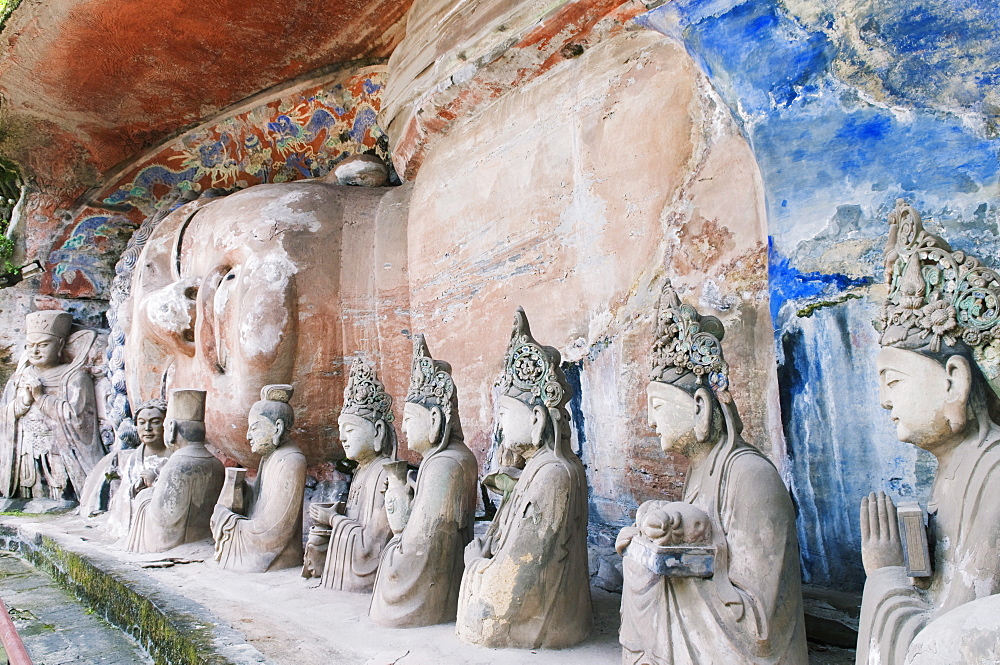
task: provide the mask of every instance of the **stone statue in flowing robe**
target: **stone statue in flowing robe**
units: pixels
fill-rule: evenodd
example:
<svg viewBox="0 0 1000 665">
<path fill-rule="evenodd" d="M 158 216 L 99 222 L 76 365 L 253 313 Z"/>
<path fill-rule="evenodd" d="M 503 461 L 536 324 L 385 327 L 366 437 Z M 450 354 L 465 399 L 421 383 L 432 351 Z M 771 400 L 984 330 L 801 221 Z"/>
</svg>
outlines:
<svg viewBox="0 0 1000 665">
<path fill-rule="evenodd" d="M 212 518 L 212 531 L 215 542 L 215 559 L 224 568 L 240 572 L 256 573 L 300 566 L 303 559 L 302 524 L 302 508 L 306 474 L 306 459 L 300 449 L 288 440 L 295 414 L 289 404 L 294 388 L 290 385 L 275 384 L 266 386 L 261 390 L 261 400 L 251 406 L 247 436 L 253 452 L 261 456 L 255 483 L 232 488 L 243 495 L 244 511 L 233 511 L 233 507 L 217 503 Z"/>
<path fill-rule="evenodd" d="M 223 465 L 204 445 L 205 436 L 204 415 L 206 391 L 177 389 L 171 392 L 165 420 L 165 441 L 172 449 L 170 456 L 154 479 L 147 475 L 144 481 L 153 479 L 152 485 L 141 490 L 135 497 L 133 517 L 126 548 L 131 552 L 144 553 L 163 552 L 183 544 L 211 537 L 210 521 L 216 500 L 222 488 L 225 473 Z"/>
<path fill-rule="evenodd" d="M 392 536 L 384 506 L 388 472 L 385 467 L 395 460 L 396 438 L 392 424 L 391 399 L 376 376 L 374 369 L 357 357 L 352 365 L 344 397 L 344 404 L 338 422 L 341 440 L 347 458 L 357 462 L 346 503 L 310 505 L 309 512 L 314 524 L 311 528 L 302 573 L 304 577 L 321 576 L 324 588 L 356 592 L 370 592 L 373 588 L 382 550 Z M 321 560 L 325 562 L 320 570 L 317 562 Z"/>
<path fill-rule="evenodd" d="M 880 492 L 863 499 L 861 508 L 862 556 L 866 572 L 856 663 L 860 665 L 897 665 L 916 663 L 980 663 L 997 657 L 999 617 L 985 608 L 1000 608 L 1000 500 L 1000 429 L 996 420 L 1000 366 L 1000 276 L 963 251 L 953 251 L 942 239 L 925 231 L 918 212 L 901 200 L 889 218 L 890 227 L 884 265 L 889 294 L 876 327 L 881 330 L 881 350 L 877 359 L 881 405 L 890 411 L 899 439 L 931 452 L 939 462 L 930 501 L 927 506 L 930 570 L 914 571 L 914 560 L 921 560 L 922 520 L 903 539 L 892 499 Z M 973 619 L 966 605 L 972 605 L 980 614 Z"/>
<path fill-rule="evenodd" d="M 390 484 L 386 496 L 387 518 L 395 535 L 383 551 L 374 589 L 370 615 L 379 624 L 392 627 L 415 627 L 454 621 L 464 566 L 464 548 L 472 539 L 477 493 L 478 462 L 465 443 L 458 410 L 457 395 L 449 364 L 431 358 L 422 335 L 415 335 L 410 387 L 404 408 L 402 428 L 410 449 L 423 455 L 411 500 L 407 482 Z"/>
<path fill-rule="evenodd" d="M 105 454 L 98 427 L 96 401 L 93 380 L 84 364 L 96 337 L 95 331 L 73 328 L 72 314 L 53 310 L 33 312 L 26 316 L 26 351 L 6 386 L 0 404 L 0 495 L 8 497 L 68 499 L 82 491 L 88 474 Z"/>
<path fill-rule="evenodd" d="M 115 538 L 127 537 L 132 521 L 135 498 L 141 490 L 153 485 L 171 453 L 164 440 L 164 424 L 167 407 L 165 400 L 153 399 L 141 404 L 136 411 L 135 423 L 139 444 L 135 449 L 125 449 L 109 454 L 114 455 L 109 471 L 118 476 L 119 482 L 108 503 L 108 517 L 105 530 Z"/>
<path fill-rule="evenodd" d="M 524 311 L 518 307 L 500 381 L 499 432 L 502 447 L 526 460 L 522 471 L 484 536 L 473 540 L 466 548 L 466 568 L 462 579 L 457 616 L 457 635 L 464 641 L 489 647 L 560 648 L 577 644 L 588 636 L 593 620 L 586 539 L 588 519 L 587 488 L 584 467 L 569 445 L 569 418 L 566 406 L 572 393 L 560 369 L 560 355 L 556 349 L 539 345 L 532 337 Z"/>
<path fill-rule="evenodd" d="M 682 501 L 648 501 L 638 508 L 635 525 L 622 529 L 615 547 L 624 556 L 620 638 L 623 664 L 676 665 L 806 665 L 807 657 L 794 505 L 776 469 L 761 452 L 741 439 L 742 425 L 728 389 L 728 368 L 722 353 L 723 324 L 717 317 L 701 316 L 692 306 L 683 305 L 668 282 L 661 297 L 656 323 L 651 380 L 647 388 L 650 423 L 655 426 L 665 452 L 679 452 L 691 459 Z"/>
</svg>

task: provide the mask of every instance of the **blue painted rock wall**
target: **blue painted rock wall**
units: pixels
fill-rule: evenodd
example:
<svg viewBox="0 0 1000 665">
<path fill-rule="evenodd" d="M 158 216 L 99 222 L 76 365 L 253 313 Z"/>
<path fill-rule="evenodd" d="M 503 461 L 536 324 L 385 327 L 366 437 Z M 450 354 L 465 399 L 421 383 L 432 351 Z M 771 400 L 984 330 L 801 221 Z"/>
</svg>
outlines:
<svg viewBox="0 0 1000 665">
<path fill-rule="evenodd" d="M 681 39 L 729 106 L 755 152 L 766 190 L 769 234 L 769 281 L 790 484 L 796 504 L 805 580 L 818 585 L 860 588 L 864 578 L 859 553 L 858 501 L 869 491 L 883 489 L 897 497 L 927 498 L 934 471 L 933 458 L 897 441 L 878 399 L 873 359 L 879 347 L 871 322 L 885 293 L 881 264 L 887 213 L 904 197 L 923 214 L 928 229 L 993 266 L 1000 265 L 997 212 L 1000 47 L 993 3 L 970 0 L 784 0 L 675 0 L 638 19 L 646 26 Z"/>
</svg>

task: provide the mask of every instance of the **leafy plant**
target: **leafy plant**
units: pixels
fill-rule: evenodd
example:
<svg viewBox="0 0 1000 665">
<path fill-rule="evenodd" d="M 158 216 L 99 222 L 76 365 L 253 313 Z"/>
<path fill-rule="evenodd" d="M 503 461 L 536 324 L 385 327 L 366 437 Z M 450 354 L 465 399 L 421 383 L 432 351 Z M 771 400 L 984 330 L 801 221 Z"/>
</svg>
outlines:
<svg viewBox="0 0 1000 665">
<path fill-rule="evenodd" d="M 0 0 L 0 30 L 2 30 L 7 20 L 12 13 L 20 4 L 21 0 Z"/>
<path fill-rule="evenodd" d="M 22 179 L 19 170 L 12 162 L 0 157 L 0 272 L 13 272 L 17 268 L 9 261 L 13 255 L 15 247 L 13 240 L 7 237 L 7 232 L 12 219 L 14 208 L 21 196 Z M 1 4 L 9 0 L 0 0 Z"/>
</svg>

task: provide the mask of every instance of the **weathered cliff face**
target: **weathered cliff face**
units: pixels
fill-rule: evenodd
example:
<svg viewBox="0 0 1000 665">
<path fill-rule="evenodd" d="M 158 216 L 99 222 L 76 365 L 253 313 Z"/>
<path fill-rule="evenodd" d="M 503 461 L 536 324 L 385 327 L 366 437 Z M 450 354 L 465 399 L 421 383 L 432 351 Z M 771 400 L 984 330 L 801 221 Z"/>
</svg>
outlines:
<svg viewBox="0 0 1000 665">
<path fill-rule="evenodd" d="M 594 523 L 607 526 L 623 523 L 640 500 L 676 493 L 682 481 L 684 460 L 663 455 L 647 423 L 645 388 L 655 306 L 663 280 L 668 277 L 705 311 L 722 316 L 729 329 L 724 345 L 749 437 L 765 450 L 780 453 L 780 443 L 768 414 L 776 394 L 766 288 L 766 234 L 760 181 L 751 150 L 689 56 L 674 42 L 647 30 L 611 36 L 505 95 L 473 117 L 460 121 L 428 150 L 415 181 L 408 222 L 408 263 L 412 330 L 426 335 L 436 356 L 453 364 L 467 439 L 482 461 L 490 448 L 493 417 L 492 384 L 501 363 L 516 305 L 524 306 L 538 341 L 559 348 L 579 393 L 572 404 L 576 441 L 589 471 Z"/>
</svg>

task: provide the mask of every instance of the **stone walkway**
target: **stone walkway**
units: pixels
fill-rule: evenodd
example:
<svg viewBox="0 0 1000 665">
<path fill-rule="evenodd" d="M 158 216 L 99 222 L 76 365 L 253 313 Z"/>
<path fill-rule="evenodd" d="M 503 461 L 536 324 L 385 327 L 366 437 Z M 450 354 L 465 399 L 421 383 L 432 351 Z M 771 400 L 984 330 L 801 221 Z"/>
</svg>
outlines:
<svg viewBox="0 0 1000 665">
<path fill-rule="evenodd" d="M 105 622 L 55 584 L 48 576 L 13 554 L 0 551 L 0 596 L 6 604 L 34 665 L 84 664 L 89 665 L 126 665 L 149 664 L 153 662 L 131 638 Z M 0 646 L 0 665 L 6 665 L 7 659 Z"/>
</svg>

